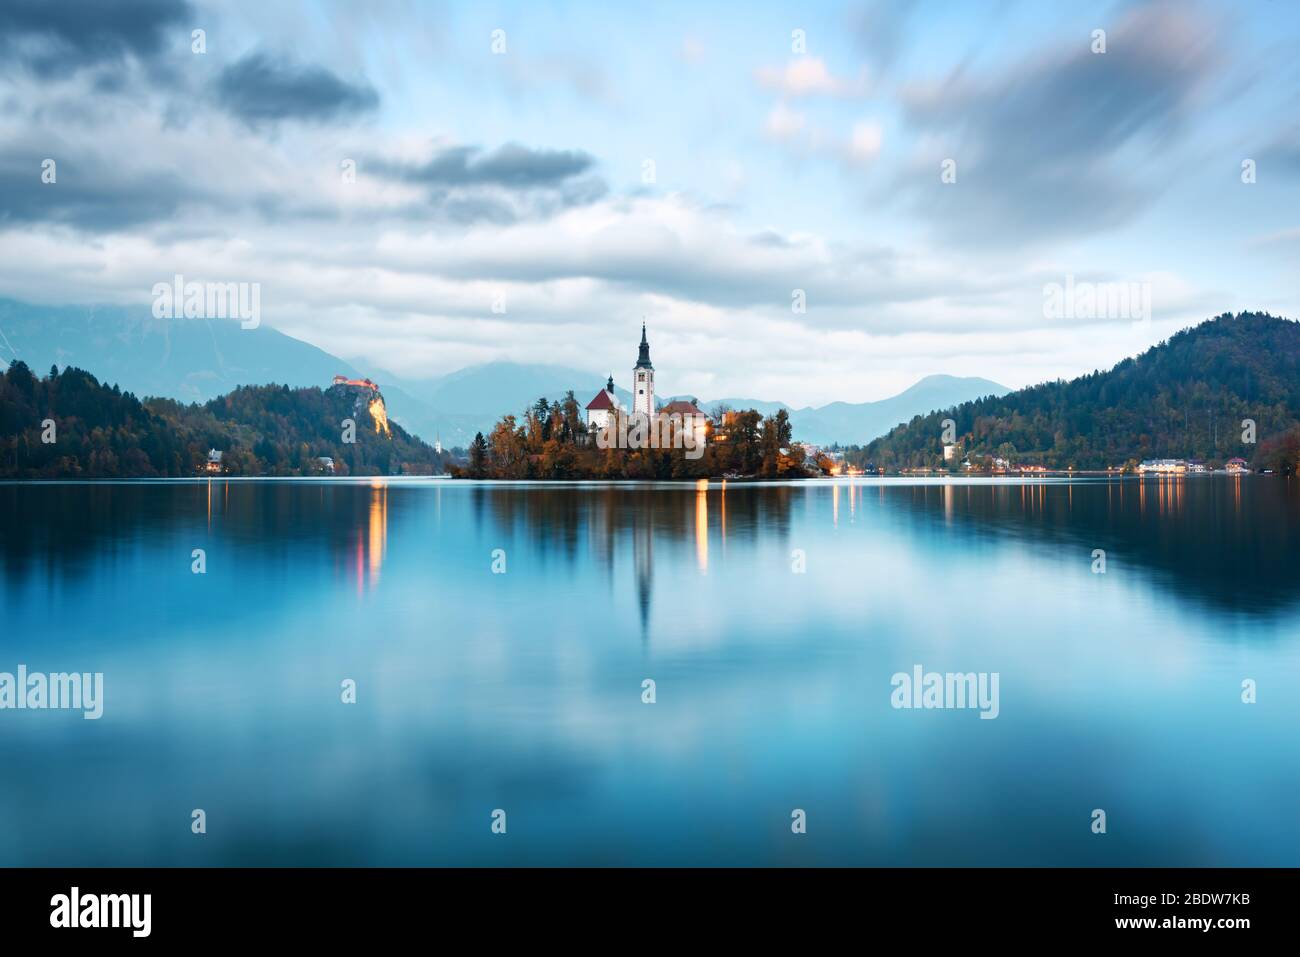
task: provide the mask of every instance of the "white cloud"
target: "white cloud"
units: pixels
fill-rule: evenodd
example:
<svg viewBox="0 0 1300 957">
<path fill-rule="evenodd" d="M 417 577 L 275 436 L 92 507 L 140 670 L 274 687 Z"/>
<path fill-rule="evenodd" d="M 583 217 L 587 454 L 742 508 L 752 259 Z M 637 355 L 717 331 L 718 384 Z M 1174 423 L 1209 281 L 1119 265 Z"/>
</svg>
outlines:
<svg viewBox="0 0 1300 957">
<path fill-rule="evenodd" d="M 862 121 L 854 125 L 848 144 L 848 158 L 855 163 L 864 163 L 872 161 L 879 155 L 883 141 L 883 130 L 879 124 L 871 122 Z"/>
<path fill-rule="evenodd" d="M 864 95 L 867 89 L 865 69 L 854 79 L 835 77 L 820 57 L 803 56 L 789 61 L 784 68 L 764 67 L 757 70 L 756 79 L 761 87 L 794 98 L 818 95 L 844 97 Z"/>
<path fill-rule="evenodd" d="M 803 113 L 792 110 L 782 102 L 778 102 L 767 116 L 764 127 L 768 136 L 778 141 L 790 141 L 805 127 L 806 118 Z"/>
</svg>

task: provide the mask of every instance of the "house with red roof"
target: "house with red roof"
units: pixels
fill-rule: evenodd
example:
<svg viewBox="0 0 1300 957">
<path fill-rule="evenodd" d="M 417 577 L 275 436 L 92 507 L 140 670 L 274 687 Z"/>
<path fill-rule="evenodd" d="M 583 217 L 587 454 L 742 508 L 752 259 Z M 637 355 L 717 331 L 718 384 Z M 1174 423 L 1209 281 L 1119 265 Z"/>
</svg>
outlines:
<svg viewBox="0 0 1300 957">
<path fill-rule="evenodd" d="M 615 394 L 612 373 L 604 389 L 597 393 L 595 397 L 586 405 L 587 421 L 588 429 L 593 432 L 605 428 L 612 415 L 616 415 L 621 407 Z"/>
</svg>

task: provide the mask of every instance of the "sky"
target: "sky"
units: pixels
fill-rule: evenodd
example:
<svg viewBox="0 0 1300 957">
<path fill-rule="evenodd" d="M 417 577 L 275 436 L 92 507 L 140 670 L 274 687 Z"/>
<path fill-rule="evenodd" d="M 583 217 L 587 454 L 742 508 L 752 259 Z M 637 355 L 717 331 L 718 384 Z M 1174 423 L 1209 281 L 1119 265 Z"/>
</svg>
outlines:
<svg viewBox="0 0 1300 957">
<path fill-rule="evenodd" d="M 260 283 L 262 322 L 369 368 L 419 380 L 491 360 L 556 363 L 629 381 L 642 321 L 648 325 L 659 393 L 780 399 L 795 406 L 886 398 L 927 374 L 980 375 L 1013 388 L 1108 367 L 1183 328 L 1224 312 L 1255 310 L 1300 317 L 1300 2 L 1276 0 L 1089 3 L 946 2 L 613 4 L 139 0 L 5 0 L 0 5 L 0 296 L 47 304 L 151 304 L 153 286 L 180 274 L 191 281 Z M 1048 309 L 1048 290 L 1095 285 L 1146 291 L 1150 310 Z M 55 182 L 42 182 L 44 160 L 55 160 Z"/>
</svg>

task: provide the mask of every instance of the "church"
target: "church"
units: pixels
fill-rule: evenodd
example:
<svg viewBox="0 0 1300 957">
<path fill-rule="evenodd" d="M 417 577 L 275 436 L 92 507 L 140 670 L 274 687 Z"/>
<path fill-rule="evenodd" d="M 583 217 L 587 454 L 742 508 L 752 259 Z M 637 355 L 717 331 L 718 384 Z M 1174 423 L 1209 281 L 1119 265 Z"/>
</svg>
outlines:
<svg viewBox="0 0 1300 957">
<path fill-rule="evenodd" d="M 643 321 L 638 358 L 633 370 L 633 414 L 638 413 L 653 415 L 656 410 L 654 395 L 654 369 L 650 359 L 646 329 Z M 605 427 L 611 416 L 623 411 L 614 391 L 612 373 L 605 388 L 586 405 L 588 428 L 594 431 Z"/>
<path fill-rule="evenodd" d="M 646 328 L 643 321 L 638 358 L 633 368 L 633 406 L 630 413 L 623 409 L 615 393 L 612 374 L 606 385 L 586 406 L 588 429 L 594 433 L 616 423 L 620 416 L 643 414 L 652 422 L 660 416 L 679 416 L 702 441 L 705 429 L 705 415 L 692 401 L 675 400 L 661 409 L 657 409 L 655 397 L 655 371 L 650 358 Z"/>
</svg>

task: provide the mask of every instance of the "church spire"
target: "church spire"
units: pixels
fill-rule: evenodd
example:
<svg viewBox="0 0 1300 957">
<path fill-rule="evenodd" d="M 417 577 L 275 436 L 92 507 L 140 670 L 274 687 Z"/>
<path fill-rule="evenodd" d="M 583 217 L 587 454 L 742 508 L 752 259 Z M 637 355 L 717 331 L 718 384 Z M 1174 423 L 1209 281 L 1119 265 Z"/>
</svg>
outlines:
<svg viewBox="0 0 1300 957">
<path fill-rule="evenodd" d="M 650 358 L 649 351 L 649 346 L 646 335 L 646 328 L 643 320 L 642 336 L 639 349 L 639 356 L 635 368 L 653 368 Z"/>
</svg>

